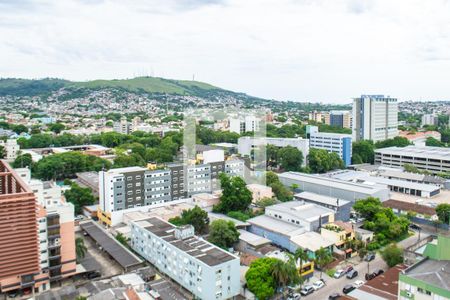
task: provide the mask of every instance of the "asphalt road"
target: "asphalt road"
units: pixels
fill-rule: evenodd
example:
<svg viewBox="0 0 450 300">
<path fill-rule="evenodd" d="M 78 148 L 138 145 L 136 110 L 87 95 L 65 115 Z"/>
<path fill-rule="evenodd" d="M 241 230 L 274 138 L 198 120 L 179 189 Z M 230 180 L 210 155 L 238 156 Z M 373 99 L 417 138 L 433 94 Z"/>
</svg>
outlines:
<svg viewBox="0 0 450 300">
<path fill-rule="evenodd" d="M 326 300 L 331 294 L 336 292 L 342 294 L 342 290 L 345 285 L 354 283 L 357 280 L 361 280 L 365 282 L 364 276 L 367 272 L 368 268 L 368 263 L 364 261 L 360 262 L 359 257 L 356 257 L 343 263 L 335 269 L 337 269 L 344 267 L 350 264 L 358 271 L 358 276 L 352 279 L 348 279 L 344 276 L 338 279 L 330 278 L 327 274 L 323 273 L 322 277 L 325 281 L 325 286 L 321 289 L 309 295 L 301 298 L 303 299 Z M 379 254 L 378 252 L 375 259 L 369 263 L 369 271 L 372 272 L 378 269 L 388 270 L 388 267 Z M 418 235 L 416 231 L 415 234 L 404 240 L 398 243 L 399 247 L 405 248 L 413 244 L 418 241 Z M 307 284 L 311 284 L 320 277 L 320 272 L 315 271 L 315 275 Z M 422 231 L 421 238 L 427 237 Z"/>
</svg>

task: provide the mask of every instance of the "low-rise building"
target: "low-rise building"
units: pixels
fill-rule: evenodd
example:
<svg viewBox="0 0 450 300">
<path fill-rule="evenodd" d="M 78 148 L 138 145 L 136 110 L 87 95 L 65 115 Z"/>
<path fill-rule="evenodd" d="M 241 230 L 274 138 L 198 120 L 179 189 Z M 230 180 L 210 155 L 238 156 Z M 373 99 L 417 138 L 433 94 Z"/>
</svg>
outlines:
<svg viewBox="0 0 450 300">
<path fill-rule="evenodd" d="M 279 179 L 286 187 L 290 187 L 295 183 L 299 190 L 346 200 L 353 202 L 360 199 L 364 199 L 368 197 L 374 197 L 378 198 L 382 201 L 388 200 L 390 197 L 389 189 L 384 185 L 367 185 L 359 183 L 350 182 L 321 175 L 317 175 L 294 172 L 287 172 L 279 174 Z"/>
<path fill-rule="evenodd" d="M 383 202 L 383 206 L 387 207 L 392 208 L 393 212 L 400 215 L 405 215 L 409 213 L 413 213 L 415 217 L 421 219 L 436 220 L 438 219 L 435 208 L 428 206 L 422 205 L 417 203 L 413 203 L 397 200 L 391 199 Z"/>
<path fill-rule="evenodd" d="M 177 227 L 156 217 L 132 222 L 132 231 L 131 244 L 133 249 L 143 257 L 154 265 L 161 271 L 200 299 L 229 299 L 239 294 L 240 288 L 240 263 L 239 258 L 194 235 L 194 230 L 192 226 Z"/>
<path fill-rule="evenodd" d="M 375 150 L 375 163 L 391 167 L 402 167 L 406 164 L 412 165 L 420 170 L 424 170 L 436 174 L 443 172 L 450 172 L 450 148 L 432 147 L 427 146 L 423 147 L 415 146 L 408 146 L 406 147 L 390 147 Z"/>
<path fill-rule="evenodd" d="M 16 159 L 18 155 L 20 150 L 20 146 L 17 144 L 17 140 L 15 139 L 7 139 L 6 142 L 2 140 L 0 140 L 0 147 L 1 145 L 6 153 L 5 159 L 9 162 L 13 162 Z"/>
<path fill-rule="evenodd" d="M 273 196 L 272 188 L 268 186 L 259 184 L 248 184 L 247 187 L 252 193 L 252 202 L 254 203 L 260 201 L 261 199 L 268 198 L 272 198 Z"/>
<path fill-rule="evenodd" d="M 339 221 L 335 221 L 335 222 L 325 225 L 320 230 L 321 235 L 327 239 L 333 241 L 336 248 L 338 250 L 344 251 L 347 258 L 352 256 L 352 249 L 347 246 L 348 242 L 353 240 L 356 238 L 354 230 L 352 224 Z"/>
<path fill-rule="evenodd" d="M 307 192 L 302 192 L 294 195 L 294 197 L 296 200 L 314 204 L 333 210 L 335 215 L 335 220 L 349 221 L 350 217 L 351 210 L 353 203 L 350 201 L 341 199 L 313 193 Z"/>
</svg>

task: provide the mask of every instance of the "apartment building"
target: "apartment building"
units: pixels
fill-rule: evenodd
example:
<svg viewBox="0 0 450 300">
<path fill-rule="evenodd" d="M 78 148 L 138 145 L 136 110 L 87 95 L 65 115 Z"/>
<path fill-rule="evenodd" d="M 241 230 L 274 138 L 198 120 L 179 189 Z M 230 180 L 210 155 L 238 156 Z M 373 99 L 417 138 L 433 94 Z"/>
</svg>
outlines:
<svg viewBox="0 0 450 300">
<path fill-rule="evenodd" d="M 338 154 L 343 161 L 345 166 L 351 165 L 352 149 L 352 139 L 351 135 L 344 134 L 332 133 L 314 132 L 310 134 L 309 139 L 310 143 L 309 147 L 314 148 L 321 149 Z"/>
<path fill-rule="evenodd" d="M 421 125 L 423 126 L 428 125 L 437 126 L 438 124 L 438 116 L 434 114 L 424 114 L 421 119 Z"/>
<path fill-rule="evenodd" d="M 2 242 L 0 249 L 0 292 L 7 292 L 17 290 L 23 290 L 30 293 L 41 292 L 50 288 L 50 284 L 75 274 L 76 270 L 75 240 L 74 233 L 74 208 L 72 204 L 64 202 L 59 193 L 58 201 L 53 201 L 53 192 L 45 193 L 49 188 L 42 182 L 31 182 L 28 169 L 19 169 L 17 173 L 4 161 L 0 161 L 0 238 Z"/>
<path fill-rule="evenodd" d="M 391 167 L 401 167 L 407 164 L 415 166 L 420 170 L 425 170 L 435 174 L 442 172 L 450 172 L 450 149 L 440 147 L 418 146 L 409 146 L 405 147 L 390 147 L 375 150 L 375 163 Z"/>
<path fill-rule="evenodd" d="M 352 115 L 351 111 L 331 111 L 324 114 L 324 123 L 331 126 L 343 128 L 352 128 Z"/>
<path fill-rule="evenodd" d="M 380 141 L 393 138 L 398 135 L 398 106 L 397 99 L 380 95 L 363 95 L 359 98 L 355 98 L 353 101 L 353 140 L 356 141 L 365 140 Z"/>
<path fill-rule="evenodd" d="M 298 149 L 302 152 L 304 158 L 303 161 L 304 165 L 306 162 L 306 158 L 309 152 L 309 140 L 301 138 L 281 138 L 259 137 L 253 137 L 246 136 L 238 138 L 238 153 L 244 156 L 250 156 L 253 149 L 263 146 L 268 145 L 273 145 L 280 148 L 288 146 L 294 147 Z"/>
<path fill-rule="evenodd" d="M 310 120 L 318 123 L 322 123 L 322 113 L 317 111 L 312 111 L 314 112 L 310 112 L 308 118 Z"/>
<path fill-rule="evenodd" d="M 255 116 L 249 115 L 241 117 L 233 118 L 229 118 L 229 128 L 230 132 L 234 132 L 240 134 L 247 132 L 252 132 L 259 131 L 260 125 L 260 120 Z"/>
<path fill-rule="evenodd" d="M 133 210 L 141 210 L 147 207 L 156 207 L 165 205 L 166 202 L 178 201 L 192 196 L 199 193 L 208 193 L 212 191 L 220 189 L 219 174 L 224 172 L 231 176 L 244 176 L 244 161 L 237 159 L 226 161 L 212 162 L 208 164 L 189 165 L 175 163 L 167 165 L 166 169 L 156 170 L 151 170 L 141 167 L 131 167 L 114 169 L 99 172 L 99 204 L 97 213 L 100 220 L 107 225 L 115 225 L 122 221 L 123 213 Z"/>
<path fill-rule="evenodd" d="M 9 139 L 5 141 L 1 140 L 0 141 L 0 147 L 1 145 L 4 149 L 6 153 L 5 159 L 9 162 L 13 162 L 17 157 L 18 155 L 20 150 L 20 146 L 17 144 L 17 140 L 15 139 Z"/>
<path fill-rule="evenodd" d="M 193 294 L 197 299 L 230 299 L 239 294 L 240 286 L 240 263 L 239 258 L 194 235 L 194 228 L 190 225 L 177 227 L 156 217 L 131 222 L 131 245 L 133 249 L 148 261 L 154 265 L 163 273 L 171 278 Z"/>
<path fill-rule="evenodd" d="M 113 124 L 113 130 L 118 133 L 125 134 L 129 134 L 132 130 L 132 126 L 130 122 L 128 122 L 126 117 L 121 117 L 120 121 L 115 121 Z"/>
</svg>

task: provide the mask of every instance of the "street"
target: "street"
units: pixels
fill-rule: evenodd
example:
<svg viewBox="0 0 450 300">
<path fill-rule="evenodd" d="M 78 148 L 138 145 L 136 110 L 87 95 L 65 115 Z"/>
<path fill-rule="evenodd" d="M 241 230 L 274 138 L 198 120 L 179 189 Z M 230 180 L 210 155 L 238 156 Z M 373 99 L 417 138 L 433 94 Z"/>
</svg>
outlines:
<svg viewBox="0 0 450 300">
<path fill-rule="evenodd" d="M 342 290 L 345 285 L 354 283 L 357 280 L 361 280 L 365 282 L 365 275 L 368 270 L 368 263 L 364 261 L 360 261 L 359 257 L 355 257 L 341 263 L 336 269 L 350 265 L 358 271 L 358 276 L 352 279 L 348 279 L 344 276 L 338 279 L 331 278 L 325 273 L 321 274 L 325 282 L 325 287 L 309 295 L 301 298 L 310 299 L 315 299 L 319 300 L 328 299 L 329 295 L 336 292 L 342 294 Z M 372 272 L 377 269 L 387 270 L 388 267 L 378 252 L 375 259 L 369 263 L 369 272 Z M 413 235 L 398 243 L 398 246 L 404 248 L 408 247 L 418 241 L 418 234 L 416 231 Z M 311 284 L 320 278 L 320 272 L 316 271 L 315 270 L 314 277 L 304 284 Z M 425 238 L 428 234 L 421 233 L 421 238 Z"/>
</svg>

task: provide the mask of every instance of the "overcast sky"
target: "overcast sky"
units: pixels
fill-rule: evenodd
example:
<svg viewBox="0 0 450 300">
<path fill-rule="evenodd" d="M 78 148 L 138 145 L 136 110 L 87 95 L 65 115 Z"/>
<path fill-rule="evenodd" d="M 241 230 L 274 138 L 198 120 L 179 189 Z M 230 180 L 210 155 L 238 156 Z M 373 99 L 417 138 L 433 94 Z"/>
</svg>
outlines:
<svg viewBox="0 0 450 300">
<path fill-rule="evenodd" d="M 371 93 L 391 95 L 403 100 L 450 100 L 450 0 L 272 0 L 141 0 L 116 1 L 86 0 L 56 0 L 52 1 L 0 0 L 0 77 L 18 77 L 31 78 L 54 77 L 76 80 L 127 78 L 143 75 L 150 75 L 178 79 L 196 79 L 224 88 L 266 98 L 301 101 L 348 103 L 353 96 Z"/>
</svg>

